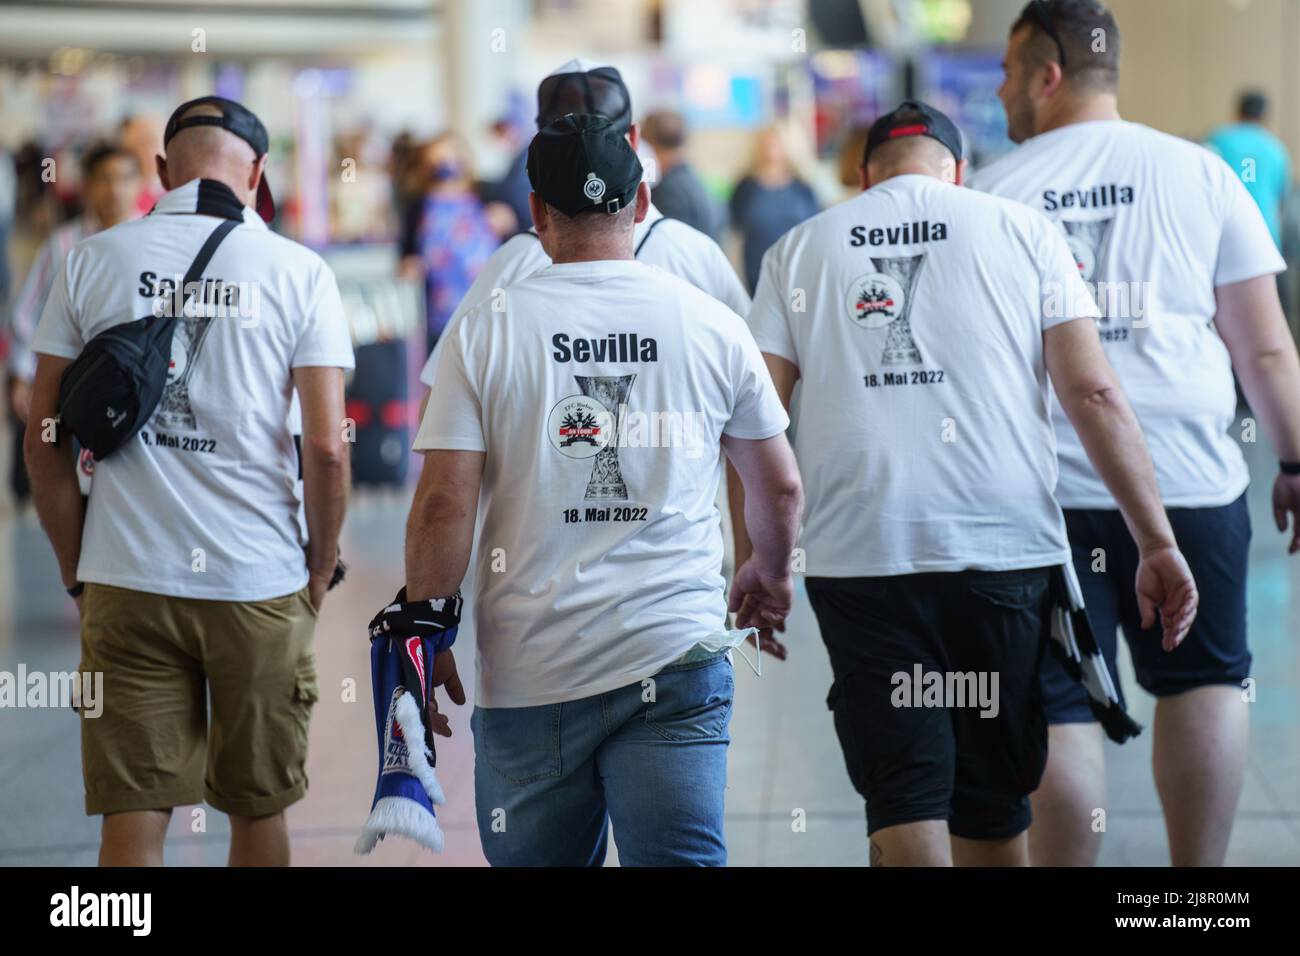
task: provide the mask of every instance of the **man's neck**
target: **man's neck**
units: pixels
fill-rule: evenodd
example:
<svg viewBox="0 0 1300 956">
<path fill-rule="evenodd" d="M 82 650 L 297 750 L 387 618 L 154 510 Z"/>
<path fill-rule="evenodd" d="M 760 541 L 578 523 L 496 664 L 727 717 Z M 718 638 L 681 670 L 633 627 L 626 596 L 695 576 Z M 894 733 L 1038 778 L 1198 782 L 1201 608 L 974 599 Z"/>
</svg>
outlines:
<svg viewBox="0 0 1300 956">
<path fill-rule="evenodd" d="M 872 176 L 870 188 L 880 185 L 890 180 L 904 176 L 924 176 L 935 179 L 939 179 L 934 169 L 927 165 L 918 163 L 914 164 L 904 163 L 881 170 L 876 171 Z"/>
<path fill-rule="evenodd" d="M 625 245 L 619 244 L 616 248 L 608 245 L 600 247 L 575 247 L 558 249 L 552 258 L 552 262 L 556 264 L 621 260 L 631 260 L 635 258 L 631 243 Z"/>
<path fill-rule="evenodd" d="M 1068 126 L 1083 123 L 1105 121 L 1118 121 L 1122 119 L 1118 107 L 1117 96 L 1112 93 L 1102 93 L 1084 97 L 1078 97 L 1065 101 L 1058 110 L 1049 116 L 1038 130 L 1037 135 Z"/>
</svg>

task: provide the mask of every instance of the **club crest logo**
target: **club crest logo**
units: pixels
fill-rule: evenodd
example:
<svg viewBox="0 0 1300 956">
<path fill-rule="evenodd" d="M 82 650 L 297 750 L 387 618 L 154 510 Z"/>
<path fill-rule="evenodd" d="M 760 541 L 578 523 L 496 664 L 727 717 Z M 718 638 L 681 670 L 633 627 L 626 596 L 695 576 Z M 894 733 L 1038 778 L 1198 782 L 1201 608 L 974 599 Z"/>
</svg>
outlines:
<svg viewBox="0 0 1300 956">
<path fill-rule="evenodd" d="M 904 311 L 906 294 L 901 284 L 891 276 L 876 272 L 861 277 L 852 284 L 848 301 L 851 317 L 860 325 L 869 329 L 883 328 L 898 318 Z"/>
<path fill-rule="evenodd" d="M 397 701 L 405 691 L 400 687 L 396 687 L 390 701 L 387 717 L 382 770 L 380 775 L 395 774 L 404 774 L 413 776 L 409 747 L 396 716 Z"/>
<path fill-rule="evenodd" d="M 162 428 L 197 431 L 198 423 L 190 400 L 190 386 L 196 361 L 200 355 L 215 318 L 205 315 L 182 315 L 177 322 L 171 345 L 167 379 L 153 419 Z"/>
<path fill-rule="evenodd" d="M 599 401 L 586 395 L 572 395 L 560 400 L 553 408 L 548 418 L 547 432 L 552 445 L 562 454 L 571 459 L 581 460 L 595 457 L 610 441 L 609 413 Z"/>
<path fill-rule="evenodd" d="M 1067 243 L 1076 261 L 1081 279 L 1086 282 L 1101 281 L 1100 265 L 1106 261 L 1114 221 L 1114 218 L 1084 222 L 1063 220 L 1061 224 L 1066 234 Z"/>
<path fill-rule="evenodd" d="M 606 183 L 593 172 L 589 172 L 588 176 L 583 188 L 587 198 L 593 202 L 599 202 L 604 196 L 606 189 Z"/>
<path fill-rule="evenodd" d="M 925 260 L 923 255 L 871 259 L 875 271 L 861 276 L 850 284 L 847 303 L 850 318 L 860 327 L 867 330 L 887 330 L 881 361 L 881 365 L 916 365 L 922 363 L 921 353 L 913 337 L 910 319 L 915 288 Z"/>
<path fill-rule="evenodd" d="M 582 394 L 565 397 L 555 405 L 548 416 L 547 431 L 549 440 L 560 453 L 574 460 L 594 459 L 584 495 L 585 499 L 628 500 L 628 490 L 619 461 L 620 410 L 626 405 L 636 376 L 588 376 L 574 375 Z"/>
</svg>

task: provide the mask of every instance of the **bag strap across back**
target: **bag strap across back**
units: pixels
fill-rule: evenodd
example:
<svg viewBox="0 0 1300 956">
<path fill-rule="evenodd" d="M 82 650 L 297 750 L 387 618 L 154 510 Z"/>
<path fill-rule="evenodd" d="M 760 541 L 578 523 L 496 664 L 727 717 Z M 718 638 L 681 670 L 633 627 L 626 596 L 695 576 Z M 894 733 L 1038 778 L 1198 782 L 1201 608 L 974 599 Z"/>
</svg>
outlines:
<svg viewBox="0 0 1300 956">
<path fill-rule="evenodd" d="M 232 230 L 241 224 L 242 220 L 225 220 L 209 235 L 190 266 L 182 281 L 181 305 L 188 296 L 191 286 L 200 279 L 212 256 L 220 244 Z"/>
</svg>

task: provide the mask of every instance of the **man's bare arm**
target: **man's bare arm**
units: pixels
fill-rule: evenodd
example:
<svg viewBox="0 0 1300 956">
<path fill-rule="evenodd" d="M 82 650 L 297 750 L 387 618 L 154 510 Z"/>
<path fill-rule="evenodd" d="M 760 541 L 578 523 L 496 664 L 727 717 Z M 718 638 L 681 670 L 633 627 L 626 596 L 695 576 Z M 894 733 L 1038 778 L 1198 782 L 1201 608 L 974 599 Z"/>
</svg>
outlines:
<svg viewBox="0 0 1300 956">
<path fill-rule="evenodd" d="M 292 371 L 303 414 L 303 460 L 304 500 L 309 540 L 308 548 L 309 586 L 312 603 L 319 609 L 337 562 L 339 541 L 350 489 L 350 459 L 348 445 L 343 436 L 344 408 L 344 386 L 343 369 L 324 367 L 301 367 Z"/>
<path fill-rule="evenodd" d="M 1080 319 L 1052 327 L 1044 336 L 1047 366 L 1061 406 L 1077 430 L 1089 459 L 1114 497 L 1139 549 L 1145 551 L 1174 545 L 1174 537 L 1163 506 L 1155 473 L 1140 425 L 1103 350 L 1093 319 Z"/>
<path fill-rule="evenodd" d="M 24 438 L 24 455 L 31 483 L 34 502 L 41 524 L 50 540 L 57 558 L 64 587 L 71 587 L 76 583 L 84 520 L 84 501 L 79 488 L 72 434 L 63 428 L 57 445 L 48 440 L 54 433 L 53 422 L 58 413 L 59 384 L 64 371 L 72 362 L 68 359 L 39 354 L 32 391 L 30 411 Z"/>
<path fill-rule="evenodd" d="M 733 464 L 728 460 L 726 468 L 729 507 L 732 518 L 735 569 L 739 569 L 752 554 L 753 547 L 745 518 L 745 488 Z M 792 393 L 800 376 L 799 368 L 789 360 L 763 352 L 763 357 L 781 401 L 788 412 L 790 407 Z"/>
<path fill-rule="evenodd" d="M 434 450 L 424 453 L 424 463 L 407 522 L 405 549 L 407 602 L 423 601 L 452 595 L 460 588 L 471 556 L 479 495 L 486 456 L 483 452 Z M 433 687 L 443 687 L 453 704 L 464 705 L 466 696 L 457 672 L 452 648 L 435 654 L 430 681 Z M 428 717 L 432 731 L 441 736 L 452 736 L 449 717 L 441 712 L 435 694 L 429 693 Z"/>
<path fill-rule="evenodd" d="M 1300 358 L 1281 309 L 1274 277 L 1270 274 L 1216 289 L 1217 306 L 1216 327 L 1228 350 L 1250 407 L 1259 418 L 1282 461 L 1300 462 Z M 1286 533 L 1290 516 L 1292 531 L 1289 553 L 1300 552 L 1300 476 L 1278 474 L 1273 487 L 1273 505 L 1276 528 Z"/>
<path fill-rule="evenodd" d="M 460 588 L 471 555 L 480 488 L 486 455 L 482 452 L 435 450 L 425 453 L 423 467 L 408 519 L 405 550 L 407 600 L 416 601 L 448 596 Z"/>
<path fill-rule="evenodd" d="M 737 439 L 724 434 L 722 441 L 724 450 L 737 472 L 745 494 L 744 519 L 754 552 L 736 569 L 728 609 L 737 613 L 736 626 L 766 628 L 783 623 L 792 606 L 793 588 L 790 560 L 798 531 L 803 502 L 802 485 L 794 455 L 784 434 L 762 440 Z"/>
<path fill-rule="evenodd" d="M 1300 461 L 1300 359 L 1280 305 L 1274 276 L 1267 275 L 1216 289 L 1217 308 L 1215 325 L 1229 352 L 1243 391 L 1282 459 L 1290 461 Z"/>
<path fill-rule="evenodd" d="M 1056 325 L 1044 334 L 1046 364 L 1060 403 L 1079 435 L 1087 455 L 1117 503 L 1141 556 L 1136 589 L 1144 627 L 1154 626 L 1158 608 L 1164 624 L 1164 647 L 1170 651 L 1181 642 L 1194 618 L 1198 601 L 1197 590 L 1177 545 L 1163 505 L 1152 461 L 1139 423 L 1104 352 L 1095 323 L 1090 319 L 1080 319 Z"/>
</svg>

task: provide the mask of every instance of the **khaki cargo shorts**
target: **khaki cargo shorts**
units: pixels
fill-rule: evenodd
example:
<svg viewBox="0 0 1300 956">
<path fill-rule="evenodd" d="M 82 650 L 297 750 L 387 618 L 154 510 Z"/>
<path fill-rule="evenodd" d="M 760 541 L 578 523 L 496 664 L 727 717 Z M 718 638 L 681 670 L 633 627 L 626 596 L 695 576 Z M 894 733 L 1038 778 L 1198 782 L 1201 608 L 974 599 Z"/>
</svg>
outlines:
<svg viewBox="0 0 1300 956">
<path fill-rule="evenodd" d="M 252 817 L 277 813 L 303 797 L 307 788 L 305 765 L 311 708 L 319 697 L 312 640 L 316 617 L 306 589 L 280 598 L 246 603 L 179 598 L 87 583 L 83 597 L 80 671 L 103 673 L 103 709 L 99 717 L 81 716 L 82 756 L 87 815 L 158 809 L 206 802 L 224 813 Z"/>
</svg>

